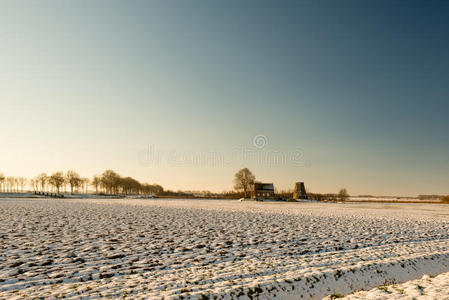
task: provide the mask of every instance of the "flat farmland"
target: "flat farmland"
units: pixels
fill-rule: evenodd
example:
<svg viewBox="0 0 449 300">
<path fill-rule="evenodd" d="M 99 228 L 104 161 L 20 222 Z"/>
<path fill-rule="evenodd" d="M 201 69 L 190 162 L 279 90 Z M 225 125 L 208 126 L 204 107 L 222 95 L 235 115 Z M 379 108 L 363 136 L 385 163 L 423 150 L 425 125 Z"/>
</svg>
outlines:
<svg viewBox="0 0 449 300">
<path fill-rule="evenodd" d="M 81 298 L 181 299 L 318 299 L 331 295 L 337 296 L 420 278 L 426 274 L 432 276 L 449 271 L 449 206 L 435 204 L 327 203 L 242 202 L 226 200 L 183 200 L 91 199 L 75 200 L 47 199 L 0 199 L 0 299 L 45 298 Z"/>
</svg>

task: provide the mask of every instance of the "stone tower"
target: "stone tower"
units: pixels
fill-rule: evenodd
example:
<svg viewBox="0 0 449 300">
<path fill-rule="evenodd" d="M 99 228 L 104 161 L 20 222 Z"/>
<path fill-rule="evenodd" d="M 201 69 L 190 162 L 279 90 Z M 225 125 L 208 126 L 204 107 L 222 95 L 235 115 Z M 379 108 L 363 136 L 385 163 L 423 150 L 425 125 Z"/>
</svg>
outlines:
<svg viewBox="0 0 449 300">
<path fill-rule="evenodd" d="M 295 185 L 295 191 L 294 189 L 293 199 L 307 199 L 307 194 L 305 188 L 304 182 L 297 182 Z"/>
</svg>

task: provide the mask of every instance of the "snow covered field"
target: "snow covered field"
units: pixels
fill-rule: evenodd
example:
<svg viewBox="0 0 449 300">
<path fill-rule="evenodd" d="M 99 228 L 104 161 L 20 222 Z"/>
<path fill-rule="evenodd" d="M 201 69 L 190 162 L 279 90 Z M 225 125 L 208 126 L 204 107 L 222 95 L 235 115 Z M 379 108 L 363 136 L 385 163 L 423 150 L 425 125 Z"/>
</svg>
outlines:
<svg viewBox="0 0 449 300">
<path fill-rule="evenodd" d="M 402 203 L 400 202 L 409 203 L 441 203 L 441 199 L 429 199 L 421 200 L 417 198 L 408 197 L 366 197 L 356 196 L 352 196 L 347 200 L 349 201 L 362 202 L 382 202 L 389 203 L 387 202 L 398 203 Z"/>
<path fill-rule="evenodd" d="M 421 278 L 416 280 L 412 280 L 405 283 L 379 287 L 371 290 L 358 292 L 344 297 L 344 299 L 374 299 L 378 300 L 385 299 L 432 299 L 445 300 L 449 299 L 449 273 L 444 273 L 435 277 L 433 276 L 425 275 Z"/>
<path fill-rule="evenodd" d="M 449 206 L 436 204 L 330 203 L 270 203 L 217 200 L 59 199 L 0 199 L 0 299 L 47 297 L 98 298 L 108 297 L 158 299 L 315 299 L 330 295 L 336 297 L 357 291 L 419 278 L 425 274 L 434 275 L 449 271 Z"/>
</svg>

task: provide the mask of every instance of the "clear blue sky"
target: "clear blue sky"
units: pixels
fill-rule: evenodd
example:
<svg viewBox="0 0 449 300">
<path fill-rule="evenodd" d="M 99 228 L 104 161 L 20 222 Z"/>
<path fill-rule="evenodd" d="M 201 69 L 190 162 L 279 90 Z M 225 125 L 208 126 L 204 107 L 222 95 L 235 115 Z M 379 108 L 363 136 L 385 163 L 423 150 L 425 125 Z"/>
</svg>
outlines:
<svg viewBox="0 0 449 300">
<path fill-rule="evenodd" d="M 410 195 L 426 193 L 449 194 L 449 1 L 86 1 L 56 1 L 0 1 L 0 171 L 8 175 L 34 176 L 41 172 L 73 169 L 88 177 L 109 168 L 144 181 L 155 182 L 172 189 L 206 189 L 216 191 L 232 189 L 232 175 L 241 167 L 248 166 L 261 181 L 273 182 L 280 188 L 292 188 L 295 181 L 305 181 L 308 189 L 315 192 L 334 192 L 345 186 L 351 194 Z M 302 153 L 301 164 L 289 160 L 270 164 L 233 155 L 242 149 L 270 156 Z M 162 156 L 158 164 L 142 161 L 142 152 L 150 147 Z M 269 143 L 262 149 L 254 148 L 253 137 L 262 134 Z M 211 153 L 226 160 L 221 164 L 210 158 Z"/>
</svg>

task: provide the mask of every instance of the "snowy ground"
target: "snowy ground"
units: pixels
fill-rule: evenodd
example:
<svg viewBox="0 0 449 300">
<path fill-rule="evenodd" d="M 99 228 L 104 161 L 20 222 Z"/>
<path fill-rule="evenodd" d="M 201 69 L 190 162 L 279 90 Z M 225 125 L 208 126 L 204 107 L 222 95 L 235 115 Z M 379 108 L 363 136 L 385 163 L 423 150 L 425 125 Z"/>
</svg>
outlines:
<svg viewBox="0 0 449 300">
<path fill-rule="evenodd" d="M 41 196 L 35 195 L 33 194 L 35 193 L 27 192 L 22 192 L 24 193 L 18 192 L 13 192 L 9 193 L 0 193 L 0 199 L 3 198 L 37 198 Z"/>
<path fill-rule="evenodd" d="M 412 280 L 402 284 L 398 284 L 378 287 L 369 291 L 362 291 L 347 296 L 341 299 L 374 299 L 378 300 L 387 299 L 432 299 L 445 300 L 449 299 L 449 273 L 444 273 L 435 277 L 433 276 L 425 275 L 420 279 Z M 328 297 L 328 299 L 332 299 L 332 297 Z"/>
<path fill-rule="evenodd" d="M 153 299 L 299 299 L 315 299 L 330 295 L 335 297 L 356 291 L 418 278 L 425 274 L 434 275 L 449 271 L 449 205 L 361 203 L 357 204 L 307 203 L 271 203 L 212 200 L 63 199 L 0 199 L 0 298 L 11 299 L 15 298 L 58 297 L 86 298 L 121 297 Z"/>
<path fill-rule="evenodd" d="M 370 197 L 356 196 L 352 196 L 347 200 L 349 201 L 362 202 L 387 202 L 385 203 L 391 202 L 395 203 L 397 202 L 402 203 L 400 202 L 409 203 L 441 203 L 441 199 L 429 199 L 421 200 L 417 198 L 409 197 Z"/>
</svg>

